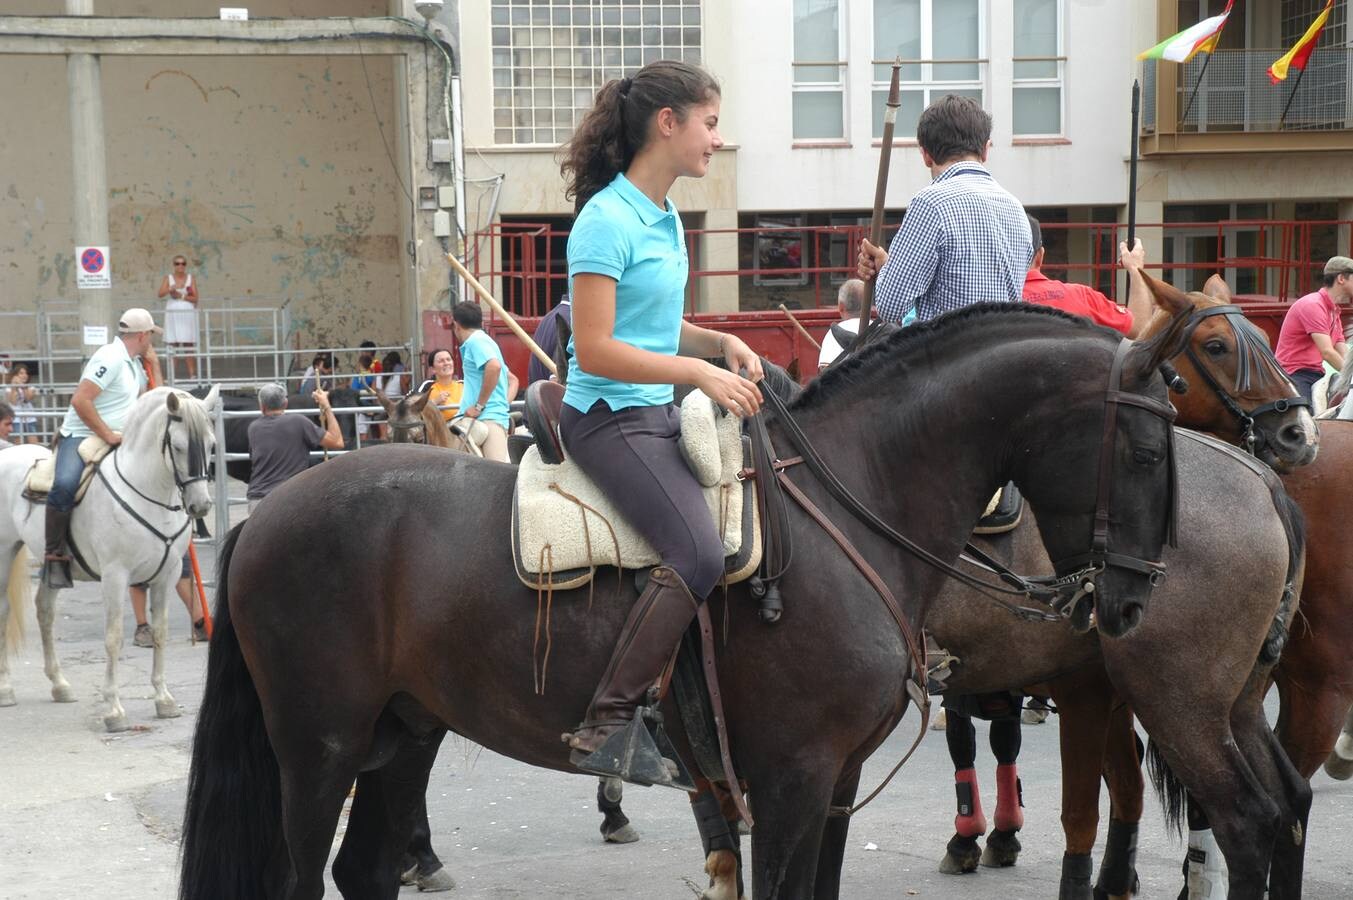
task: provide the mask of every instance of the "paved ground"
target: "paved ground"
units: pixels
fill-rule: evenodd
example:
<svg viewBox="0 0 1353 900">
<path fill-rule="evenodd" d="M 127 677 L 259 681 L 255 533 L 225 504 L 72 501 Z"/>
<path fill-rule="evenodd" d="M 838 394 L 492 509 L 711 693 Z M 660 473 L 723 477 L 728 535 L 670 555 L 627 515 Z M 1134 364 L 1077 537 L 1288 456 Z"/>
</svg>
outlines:
<svg viewBox="0 0 1353 900">
<path fill-rule="evenodd" d="M 59 651 L 78 703 L 51 704 L 38 646 L 34 640 L 13 665 L 19 707 L 0 710 L 0 898 L 18 900 L 170 898 L 176 891 L 176 837 L 181 816 L 192 724 L 202 687 L 207 648 L 189 645 L 187 619 L 180 607 L 173 610 L 167 676 L 185 715 L 175 720 L 155 720 L 149 681 L 150 651 L 127 646 L 119 670 L 124 703 L 135 730 L 113 737 L 102 732 L 99 691 L 103 676 L 102 609 L 94 587 L 84 586 L 63 598 L 58 617 Z M 536 770 L 449 737 L 433 775 L 429 798 L 435 845 L 460 884 L 452 895 L 466 900 L 554 897 L 571 898 L 692 897 L 703 887 L 702 861 L 684 795 L 661 789 L 629 789 L 625 809 L 644 836 L 628 847 L 603 845 L 598 837 L 594 780 Z M 1026 804 L 1025 851 L 1017 867 L 953 879 L 935 871 L 954 816 L 951 772 L 942 736 L 932 733 L 891 788 L 853 823 L 842 896 L 858 900 L 895 900 L 899 897 L 972 898 L 1053 898 L 1057 894 L 1061 849 L 1056 719 L 1046 726 L 1026 728 L 1021 762 Z M 1353 823 L 1353 783 L 1335 783 L 1321 773 L 1315 777 L 1305 896 L 1317 900 L 1353 897 L 1353 863 L 1347 849 Z M 1178 892 L 1181 846 L 1164 832 L 1157 805 L 1149 801 L 1140 844 L 1139 867 L 1145 897 L 1173 897 Z M 864 782 L 872 786 L 906 747 L 914 720 L 909 718 L 867 767 Z M 978 763 L 985 789 L 993 782 L 994 763 L 988 754 Z"/>
</svg>

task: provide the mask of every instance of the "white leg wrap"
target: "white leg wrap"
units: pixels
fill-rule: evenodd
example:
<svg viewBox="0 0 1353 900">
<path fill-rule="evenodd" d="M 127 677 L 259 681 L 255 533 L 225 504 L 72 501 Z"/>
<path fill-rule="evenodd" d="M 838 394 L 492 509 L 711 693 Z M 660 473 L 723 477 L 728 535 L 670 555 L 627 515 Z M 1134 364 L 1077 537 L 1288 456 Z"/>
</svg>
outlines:
<svg viewBox="0 0 1353 900">
<path fill-rule="evenodd" d="M 1224 860 L 1211 829 L 1199 831 L 1190 830 L 1188 845 L 1188 867 L 1187 882 L 1190 900 L 1224 900 L 1229 889 Z"/>
</svg>

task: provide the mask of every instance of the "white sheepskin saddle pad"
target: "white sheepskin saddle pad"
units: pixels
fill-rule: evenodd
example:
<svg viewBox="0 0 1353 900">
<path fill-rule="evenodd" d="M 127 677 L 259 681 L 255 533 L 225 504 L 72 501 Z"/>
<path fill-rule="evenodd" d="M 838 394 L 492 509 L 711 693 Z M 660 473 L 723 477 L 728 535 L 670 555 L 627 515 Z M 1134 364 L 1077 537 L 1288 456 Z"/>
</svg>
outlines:
<svg viewBox="0 0 1353 900">
<path fill-rule="evenodd" d="M 588 477 L 570 459 L 559 465 L 544 464 L 536 446 L 529 447 L 520 463 L 513 504 L 512 539 L 517 575 L 527 586 L 537 589 L 568 589 L 586 585 L 599 565 L 636 570 L 660 564 L 658 553 L 629 524 Z M 713 402 L 700 391 L 692 391 L 681 404 L 681 450 L 703 490 L 711 515 L 723 538 L 728 581 L 737 582 L 754 574 L 760 562 L 761 545 L 753 482 L 738 477 L 746 462 L 740 419 L 731 415 L 717 415 Z"/>
<path fill-rule="evenodd" d="M 34 502 L 44 502 L 54 483 L 55 467 L 55 452 L 34 462 L 25 478 L 24 496 Z M 113 449 L 104 440 L 96 436 L 87 437 L 80 445 L 79 454 L 86 464 L 81 476 L 76 495 L 76 503 L 82 500 L 97 465 Z"/>
</svg>

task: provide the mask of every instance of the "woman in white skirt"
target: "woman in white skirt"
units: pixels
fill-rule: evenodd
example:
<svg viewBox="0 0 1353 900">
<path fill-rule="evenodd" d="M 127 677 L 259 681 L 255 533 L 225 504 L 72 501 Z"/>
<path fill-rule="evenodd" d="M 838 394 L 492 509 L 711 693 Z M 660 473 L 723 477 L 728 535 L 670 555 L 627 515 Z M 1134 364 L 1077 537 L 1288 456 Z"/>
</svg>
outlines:
<svg viewBox="0 0 1353 900">
<path fill-rule="evenodd" d="M 199 298 L 194 276 L 187 271 L 187 259 L 182 256 L 174 256 L 172 273 L 164 276 L 158 292 L 158 298 L 165 299 L 164 341 L 175 349 L 175 357 L 180 349 L 186 362 L 188 381 L 196 381 L 197 369 L 195 353 L 199 328 L 197 309 Z"/>
</svg>

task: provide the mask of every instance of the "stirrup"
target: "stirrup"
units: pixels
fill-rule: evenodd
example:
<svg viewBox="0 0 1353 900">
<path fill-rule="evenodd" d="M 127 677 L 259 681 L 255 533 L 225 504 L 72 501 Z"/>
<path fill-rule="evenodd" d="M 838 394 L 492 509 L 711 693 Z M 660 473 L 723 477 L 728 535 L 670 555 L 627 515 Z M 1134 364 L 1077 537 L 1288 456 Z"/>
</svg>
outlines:
<svg viewBox="0 0 1353 900">
<path fill-rule="evenodd" d="M 626 782 L 646 786 L 656 785 L 670 787 L 690 793 L 696 790 L 693 780 L 665 733 L 662 714 L 653 699 L 652 705 L 638 707 L 629 724 L 613 733 L 597 750 L 585 755 L 580 751 L 572 751 L 570 761 L 582 771 L 603 777 L 616 777 Z"/>
<path fill-rule="evenodd" d="M 73 581 L 71 573 L 71 563 L 69 559 L 52 559 L 44 561 L 44 579 L 48 587 L 52 589 L 64 589 L 73 587 Z"/>
</svg>

